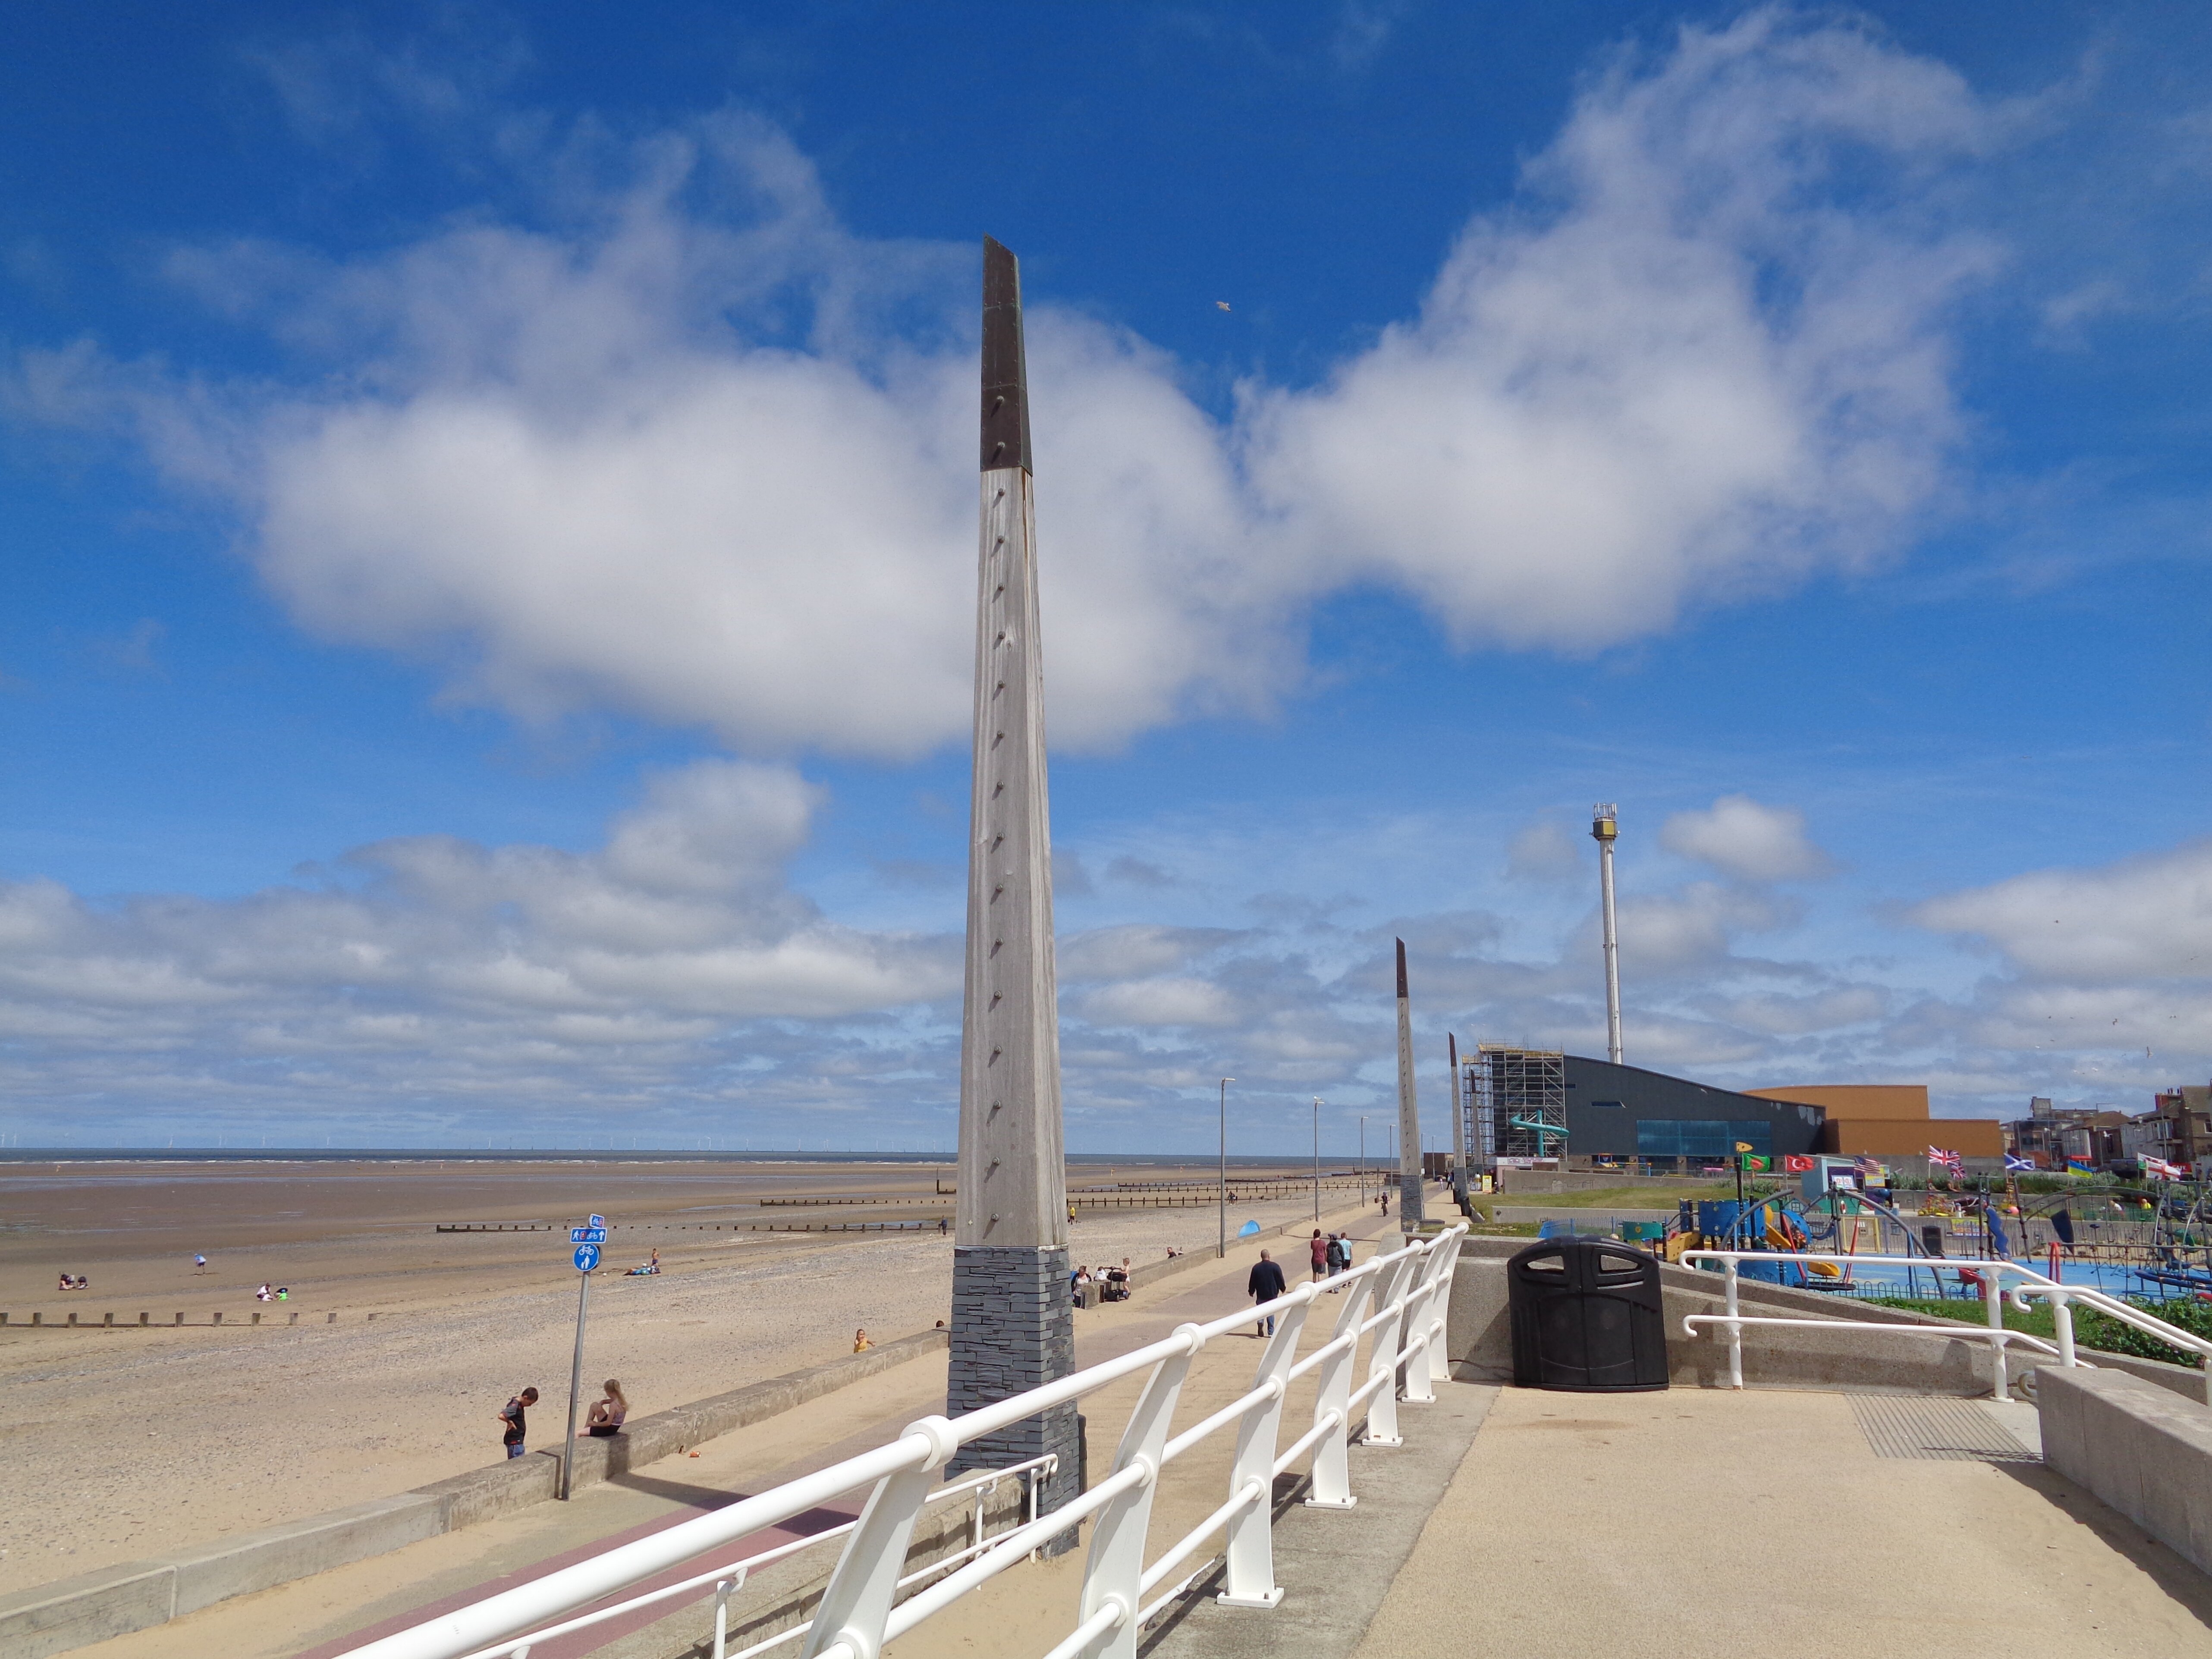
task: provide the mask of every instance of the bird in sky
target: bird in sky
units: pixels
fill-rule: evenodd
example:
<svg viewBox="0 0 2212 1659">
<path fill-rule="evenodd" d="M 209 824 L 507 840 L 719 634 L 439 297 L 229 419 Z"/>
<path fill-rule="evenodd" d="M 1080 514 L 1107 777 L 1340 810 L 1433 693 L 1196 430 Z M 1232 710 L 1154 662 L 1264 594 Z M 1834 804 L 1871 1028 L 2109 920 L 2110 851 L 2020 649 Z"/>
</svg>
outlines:
<svg viewBox="0 0 2212 1659">
<path fill-rule="evenodd" d="M 1224 301 L 1218 301 L 1214 302 L 1219 310 L 1224 313 L 1230 312 L 1231 308 L 1230 303 Z"/>
</svg>

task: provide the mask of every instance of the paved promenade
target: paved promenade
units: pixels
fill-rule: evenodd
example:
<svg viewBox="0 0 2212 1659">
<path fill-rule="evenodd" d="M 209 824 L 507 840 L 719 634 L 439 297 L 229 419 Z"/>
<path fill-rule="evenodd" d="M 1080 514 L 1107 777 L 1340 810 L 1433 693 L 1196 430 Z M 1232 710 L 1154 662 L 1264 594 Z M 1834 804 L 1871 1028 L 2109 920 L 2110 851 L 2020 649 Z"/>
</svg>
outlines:
<svg viewBox="0 0 2212 1659">
<path fill-rule="evenodd" d="M 1415 1651 L 1511 1654 L 1516 1659 L 1607 1659 L 1662 1652 L 1674 1659 L 1739 1659 L 1745 1654 L 1989 1653 L 2057 1659 L 2212 1655 L 2212 1582 L 2036 1461 L 2033 1408 L 1967 1401 L 1774 1390 L 1583 1395 L 1501 1390 L 1355 1655 L 1385 1659 Z M 1294 1641 L 1273 1650 L 1289 1659 L 1311 1652 Z"/>
<path fill-rule="evenodd" d="M 503 1589 L 880 1444 L 920 1415 L 943 1411 L 946 1364 L 940 1356 L 908 1364 L 701 1447 L 698 1457 L 672 1457 L 580 1492 L 570 1504 L 542 1504 L 507 1517 L 208 1608 L 150 1629 L 74 1651 L 93 1659 L 328 1659 L 368 1639 Z M 1091 1364 L 1166 1334 L 1182 1322 L 1211 1319 L 1244 1304 L 1243 1279 L 1260 1244 L 1234 1242 L 1226 1265 L 1200 1264 L 1141 1291 L 1133 1302 L 1078 1311 L 1078 1364 Z M 648 1632 L 654 1616 L 645 1612 L 536 1649 L 532 1659 L 580 1659 L 587 1653 L 654 1650 L 668 1632 Z M 1217 1342 L 1200 1369 L 1217 1382 L 1194 1382 L 1189 1399 L 1232 1397 L 1249 1384 L 1258 1343 Z M 1091 1406 L 1093 1459 L 1109 1459 L 1134 1392 L 1133 1383 Z M 671 1583 L 787 1538 L 782 1532 L 739 1542 L 665 1576 Z M 1379 1232 L 1380 1218 L 1346 1210 L 1325 1216 L 1328 1224 Z M 825 1509 L 807 1518 L 806 1531 L 838 1524 L 857 1510 L 858 1493 L 846 1510 Z M 1304 1244 L 1293 1237 L 1265 1241 L 1294 1270 Z M 1200 1467 L 1208 1483 L 1225 1480 L 1225 1467 L 1192 1458 L 1194 1502 Z M 1024 1569 L 1005 1580 L 1039 1585 Z M 1197 1517 L 1219 1499 L 1210 1486 Z"/>
<path fill-rule="evenodd" d="M 1999 1651 L 2014 1659 L 2212 1656 L 2212 1583 L 2039 1463 L 2033 1408 L 1957 1399 L 1776 1390 L 1579 1396 L 1452 1383 L 1434 1407 L 1401 1407 L 1404 1447 L 1353 1452 L 1358 1509 L 1347 1515 L 1283 1504 L 1275 1537 L 1284 1604 L 1273 1613 L 1222 1609 L 1200 1594 L 1146 1634 L 1150 1659 L 1391 1659 L 1409 1651 L 1562 1659 L 1921 1651 Z M 327 1659 L 358 1641 L 875 1444 L 942 1401 L 944 1361 L 921 1360 L 579 1496 L 81 1651 L 133 1659 Z M 1012 1571 L 897 1644 L 889 1659 L 1036 1658 L 1069 1629 L 1083 1566 L 1081 1553 Z M 1134 1304 L 1084 1314 L 1078 1359 L 1085 1364 L 1240 1305 L 1249 1243 L 1222 1267 L 1201 1264 Z M 646 1615 L 538 1650 L 532 1659 L 678 1659 L 707 1624 L 699 1607 L 655 1620 Z M 1154 1553 L 1220 1501 L 1229 1449 L 1225 1436 L 1171 1467 L 1157 1498 Z M 1178 1420 L 1191 1421 L 1249 1388 L 1260 1344 L 1232 1336 L 1216 1340 L 1194 1364 Z M 1139 1382 L 1133 1378 L 1086 1401 L 1094 1473 L 1107 1462 Z M 774 1540 L 762 1537 L 680 1571 L 701 1570 Z M 1325 1340 L 1326 1299 L 1307 1342 Z"/>
</svg>

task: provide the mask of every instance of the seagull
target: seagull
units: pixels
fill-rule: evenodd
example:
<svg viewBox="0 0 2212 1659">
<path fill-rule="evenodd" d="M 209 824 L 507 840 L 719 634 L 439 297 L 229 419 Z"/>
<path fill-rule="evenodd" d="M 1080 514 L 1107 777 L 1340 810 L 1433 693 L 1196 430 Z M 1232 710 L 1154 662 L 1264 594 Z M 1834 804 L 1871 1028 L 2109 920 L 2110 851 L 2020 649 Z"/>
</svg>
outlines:
<svg viewBox="0 0 2212 1659">
<path fill-rule="evenodd" d="M 1231 307 L 1229 302 L 1223 301 L 1217 301 L 1215 303 L 1218 310 L 1226 313 L 1231 311 Z"/>
</svg>

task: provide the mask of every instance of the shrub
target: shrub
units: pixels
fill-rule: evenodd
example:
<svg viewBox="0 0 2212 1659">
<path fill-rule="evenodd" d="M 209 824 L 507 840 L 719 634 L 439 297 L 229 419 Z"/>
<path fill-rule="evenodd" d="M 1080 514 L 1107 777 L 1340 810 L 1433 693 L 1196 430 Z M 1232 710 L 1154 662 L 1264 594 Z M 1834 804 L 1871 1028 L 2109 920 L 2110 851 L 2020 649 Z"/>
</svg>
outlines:
<svg viewBox="0 0 2212 1659">
<path fill-rule="evenodd" d="M 2203 1363 L 2196 1354 L 2178 1348 L 2134 1327 L 2090 1309 L 2077 1307 L 2074 1322 L 2077 1343 L 2086 1347 L 2196 1367 Z M 2192 1334 L 2212 1340 L 2212 1304 L 2193 1298 L 2161 1301 L 2130 1297 L 2129 1304 Z"/>
</svg>

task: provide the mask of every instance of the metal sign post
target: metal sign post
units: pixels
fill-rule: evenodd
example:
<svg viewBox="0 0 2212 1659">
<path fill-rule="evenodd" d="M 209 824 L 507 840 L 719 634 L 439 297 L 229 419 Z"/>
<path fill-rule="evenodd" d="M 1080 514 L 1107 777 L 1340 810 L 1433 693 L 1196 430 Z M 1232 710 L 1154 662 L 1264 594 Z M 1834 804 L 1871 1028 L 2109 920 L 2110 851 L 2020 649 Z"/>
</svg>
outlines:
<svg viewBox="0 0 2212 1659">
<path fill-rule="evenodd" d="M 567 1501 L 570 1495 L 581 1375 L 581 1364 L 587 1309 L 590 1277 L 600 1262 L 601 1247 L 607 1236 L 605 1218 L 593 1213 L 586 1226 L 570 1229 L 570 1237 L 576 1246 L 572 1260 L 580 1277 L 579 1308 L 572 1366 L 566 1437 L 562 1452 L 559 1499 Z"/>
</svg>

